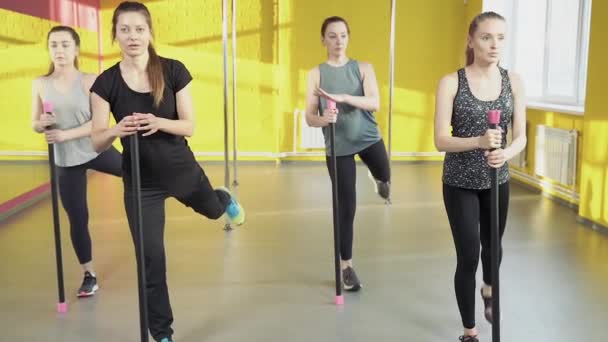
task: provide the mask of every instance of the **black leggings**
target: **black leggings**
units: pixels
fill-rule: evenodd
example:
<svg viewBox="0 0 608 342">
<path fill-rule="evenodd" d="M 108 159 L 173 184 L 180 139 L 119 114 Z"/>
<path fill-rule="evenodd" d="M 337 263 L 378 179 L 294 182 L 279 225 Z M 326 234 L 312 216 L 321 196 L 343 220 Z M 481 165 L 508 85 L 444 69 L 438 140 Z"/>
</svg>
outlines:
<svg viewBox="0 0 608 342">
<path fill-rule="evenodd" d="M 89 217 L 87 201 L 87 170 L 90 169 L 120 177 L 122 174 L 122 158 L 120 153 L 112 146 L 111 148 L 98 155 L 95 159 L 83 164 L 69 167 L 57 167 L 57 171 L 59 187 L 59 192 L 62 204 L 67 214 L 70 224 L 70 231 L 72 244 L 80 264 L 84 264 L 92 261 L 92 245 L 88 225 Z"/>
<path fill-rule="evenodd" d="M 476 275 L 479 259 L 481 244 L 481 256 L 483 276 L 483 280 L 487 285 L 492 285 L 491 244 L 491 189 L 478 190 L 464 189 L 443 184 L 443 191 L 444 202 L 450 224 L 457 255 L 457 266 L 454 280 L 456 296 L 463 325 L 467 329 L 475 328 L 475 313 Z M 501 242 L 499 254 L 502 261 L 502 237 L 505 230 L 509 201 L 509 183 L 507 182 L 499 186 L 499 229 Z"/>
<path fill-rule="evenodd" d="M 352 258 L 353 236 L 353 228 L 356 209 L 356 168 L 354 155 L 349 155 L 345 156 L 336 156 L 338 179 L 338 198 L 339 204 L 338 208 L 340 229 L 340 254 L 342 260 L 349 260 Z M 376 143 L 358 153 L 359 157 L 365 163 L 375 179 L 385 182 L 390 181 L 390 170 L 387 152 L 382 139 Z M 334 179 L 332 172 L 331 159 L 328 155 L 326 161 L 332 183 Z"/>
<path fill-rule="evenodd" d="M 144 241 L 143 240 L 146 272 L 146 292 L 148 308 L 148 320 L 150 332 L 156 341 L 172 336 L 173 332 L 172 328 L 173 318 L 168 291 L 166 277 L 166 267 L 164 243 L 165 217 L 165 200 L 171 196 L 160 183 L 156 186 L 147 185 L 141 189 L 142 222 Z M 219 219 L 224 213 L 230 200 L 229 195 L 223 191 L 214 190 L 200 166 L 200 183 L 193 193 L 177 199 L 186 206 L 191 207 L 194 211 L 211 219 Z M 136 231 L 134 225 L 134 200 L 130 175 L 125 175 L 124 180 L 124 203 L 133 240 L 136 244 Z"/>
</svg>

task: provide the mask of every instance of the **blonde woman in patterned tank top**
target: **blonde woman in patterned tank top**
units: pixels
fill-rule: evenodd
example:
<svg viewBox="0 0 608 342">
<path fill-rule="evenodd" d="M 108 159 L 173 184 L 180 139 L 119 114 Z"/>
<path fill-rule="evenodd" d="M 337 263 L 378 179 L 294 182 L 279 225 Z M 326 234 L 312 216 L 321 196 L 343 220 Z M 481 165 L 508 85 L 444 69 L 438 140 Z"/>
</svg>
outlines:
<svg viewBox="0 0 608 342">
<path fill-rule="evenodd" d="M 121 157 L 119 152 L 113 148 L 99 154 L 94 151 L 91 140 L 91 114 L 88 90 L 97 76 L 79 71 L 77 56 L 79 52 L 80 40 L 75 30 L 66 26 L 56 26 L 49 31 L 47 38 L 51 63 L 49 73 L 33 81 L 31 123 L 35 132 L 45 134 L 47 143 L 53 144 L 61 201 L 69 219 L 71 240 L 73 247 L 84 273 L 84 279 L 77 293 L 78 298 L 92 296 L 99 289 L 92 259 L 92 245 L 88 225 L 87 184 L 86 170 L 91 169 L 121 177 Z M 43 113 L 43 102 L 47 101 L 54 104 L 53 114 Z"/>
<path fill-rule="evenodd" d="M 524 89 L 519 76 L 498 66 L 505 38 L 506 26 L 504 18 L 493 12 L 486 12 L 477 16 L 470 24 L 466 52 L 467 62 L 465 67 L 442 78 L 439 83 L 436 99 L 435 126 L 435 144 L 438 150 L 446 152 L 443 174 L 443 197 L 457 253 L 457 265 L 454 281 L 456 297 L 465 333 L 458 339 L 463 342 L 478 342 L 478 332 L 475 325 L 475 301 L 476 283 L 475 276 L 479 260 L 480 248 L 484 282 L 480 291 L 485 308 L 484 312 L 487 320 L 492 323 L 491 299 L 492 295 L 491 279 L 490 224 L 490 169 L 499 168 L 499 228 L 501 241 L 505 229 L 509 198 L 509 177 L 507 161 L 526 147 L 525 123 L 526 119 Z M 486 112 L 491 109 L 498 109 L 502 112 L 498 129 L 489 129 Z M 511 146 L 506 146 L 505 133 L 512 126 L 513 140 Z M 502 257 L 502 246 L 499 255 Z"/>
</svg>

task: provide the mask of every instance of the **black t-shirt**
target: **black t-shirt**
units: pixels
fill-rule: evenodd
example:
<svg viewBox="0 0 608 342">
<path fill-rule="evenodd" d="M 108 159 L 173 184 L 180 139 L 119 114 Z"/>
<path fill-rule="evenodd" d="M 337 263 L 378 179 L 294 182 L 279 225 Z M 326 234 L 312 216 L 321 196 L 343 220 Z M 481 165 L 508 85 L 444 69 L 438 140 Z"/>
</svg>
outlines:
<svg viewBox="0 0 608 342">
<path fill-rule="evenodd" d="M 184 196 L 193 191 L 201 176 L 201 169 L 197 162 L 184 137 L 159 131 L 149 136 L 139 136 L 141 177 L 143 187 L 161 187 L 176 197 Z M 142 113 L 151 113 L 158 117 L 174 120 L 178 119 L 176 103 L 176 93 L 188 85 L 192 78 L 189 72 L 183 64 L 176 60 L 160 57 L 164 75 L 165 87 L 163 98 L 158 108 L 154 106 L 154 98 L 150 92 L 146 93 L 136 92 L 129 87 L 122 77 L 118 63 L 103 72 L 94 83 L 91 90 L 109 103 L 111 112 L 117 122 L 123 118 L 135 112 Z M 121 138 L 123 149 L 123 165 L 125 179 L 129 181 L 131 177 L 130 138 Z"/>
</svg>

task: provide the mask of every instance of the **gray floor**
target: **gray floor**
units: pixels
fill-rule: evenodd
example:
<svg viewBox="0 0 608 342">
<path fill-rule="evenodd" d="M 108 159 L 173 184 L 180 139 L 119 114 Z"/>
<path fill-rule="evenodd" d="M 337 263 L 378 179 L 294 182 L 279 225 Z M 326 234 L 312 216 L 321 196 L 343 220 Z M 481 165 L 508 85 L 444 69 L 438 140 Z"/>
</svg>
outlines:
<svg viewBox="0 0 608 342">
<path fill-rule="evenodd" d="M 208 221 L 173 200 L 169 201 L 166 238 L 169 275 L 177 342 L 214 341 L 456 341 L 461 329 L 452 283 L 456 257 L 441 197 L 440 164 L 394 164 L 393 206 L 385 206 L 373 192 L 364 167 L 358 168 L 358 207 L 355 236 L 355 266 L 366 287 L 358 294 L 347 294 L 344 308 L 333 306 L 333 264 L 330 185 L 324 164 L 265 164 L 241 165 L 239 195 L 248 212 L 247 225 L 229 233 L 222 231 L 223 221 Z M 62 212 L 66 288 L 70 309 L 66 315 L 55 314 L 56 284 L 49 200 L 0 225 L 0 341 L 138 341 L 138 311 L 134 254 L 123 211 L 120 180 L 95 173 L 90 177 L 89 198 L 95 261 L 101 289 L 95 299 L 77 300 L 74 295 L 82 277 L 69 241 L 65 216 Z M 608 237 L 577 224 L 575 212 L 517 185 L 513 185 L 502 272 L 503 341 L 607 341 L 608 335 Z M 482 318 L 481 302 L 477 301 L 480 341 L 490 341 L 491 328 Z M 223 168 L 216 164 L 207 167 L 210 178 L 219 185 L 223 178 Z"/>
</svg>

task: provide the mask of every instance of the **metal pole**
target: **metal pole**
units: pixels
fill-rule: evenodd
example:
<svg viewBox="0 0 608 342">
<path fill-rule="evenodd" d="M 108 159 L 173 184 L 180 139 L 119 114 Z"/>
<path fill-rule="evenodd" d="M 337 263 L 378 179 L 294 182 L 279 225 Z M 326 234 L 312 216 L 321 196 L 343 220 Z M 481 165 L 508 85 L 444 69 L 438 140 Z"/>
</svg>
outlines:
<svg viewBox="0 0 608 342">
<path fill-rule="evenodd" d="M 228 190 L 230 187 L 229 161 L 228 138 L 228 84 L 227 45 L 227 39 L 228 21 L 227 14 L 228 10 L 227 8 L 228 0 L 222 0 L 222 27 L 223 49 L 223 73 L 224 87 L 223 91 L 224 103 L 224 160 L 225 174 L 224 185 Z M 231 230 L 232 228 L 227 217 L 226 216 L 226 222 L 223 230 Z"/>
<path fill-rule="evenodd" d="M 395 34 L 396 12 L 396 0 L 391 0 L 391 12 L 390 35 L 390 44 L 389 51 L 390 55 L 389 60 L 389 112 L 388 114 L 389 118 L 388 122 L 389 126 L 388 131 L 388 150 L 389 168 L 392 162 L 392 126 L 393 104 L 394 80 L 394 65 L 395 43 Z"/>
<path fill-rule="evenodd" d="M 237 23 L 237 0 L 232 0 L 232 55 L 233 59 L 232 63 L 233 71 L 233 129 L 233 174 L 234 178 L 233 185 L 238 187 L 237 172 L 237 104 Z"/>
</svg>

